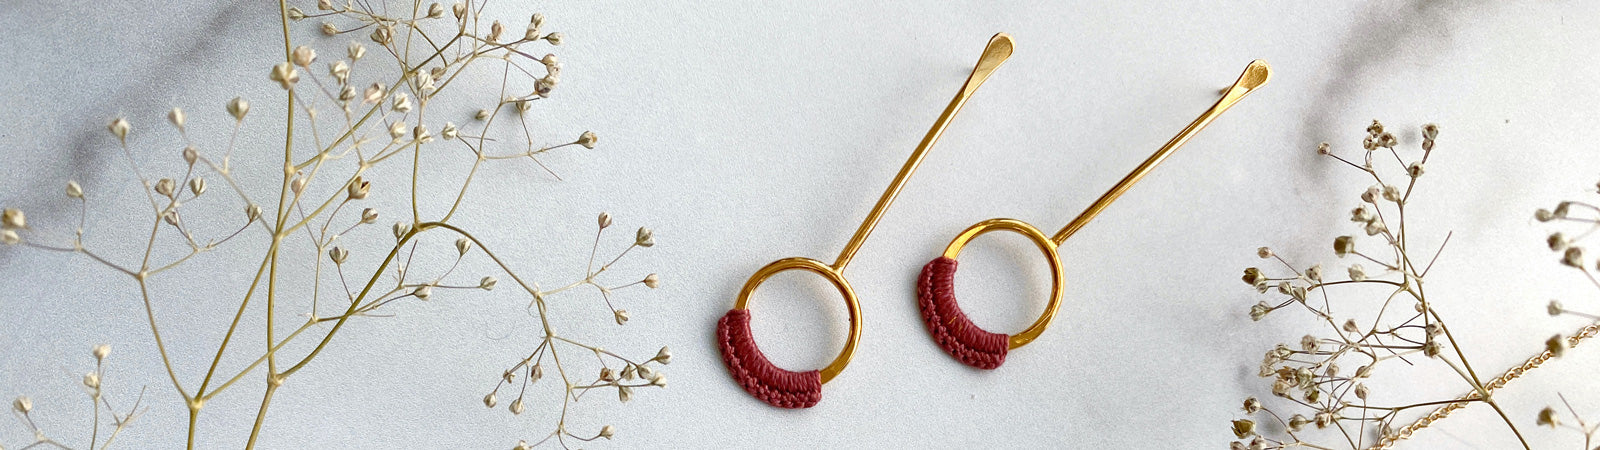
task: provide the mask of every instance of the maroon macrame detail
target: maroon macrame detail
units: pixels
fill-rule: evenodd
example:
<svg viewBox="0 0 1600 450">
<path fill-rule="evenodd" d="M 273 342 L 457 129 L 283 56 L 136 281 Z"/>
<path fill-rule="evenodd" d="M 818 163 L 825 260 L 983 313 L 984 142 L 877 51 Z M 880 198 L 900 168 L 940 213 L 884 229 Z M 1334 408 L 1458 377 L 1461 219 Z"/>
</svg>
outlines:
<svg viewBox="0 0 1600 450">
<path fill-rule="evenodd" d="M 918 280 L 918 304 L 925 322 L 935 341 L 953 357 L 965 364 L 982 369 L 994 369 L 1003 364 L 1009 348 L 1009 335 L 988 332 L 975 325 L 960 308 L 954 294 L 954 278 L 957 267 L 957 260 L 941 256 L 925 265 Z"/>
<path fill-rule="evenodd" d="M 718 342 L 723 358 L 733 378 L 751 395 L 771 405 L 782 408 L 808 408 L 817 404 L 821 397 L 821 379 L 818 371 L 796 372 L 781 369 L 770 363 L 754 342 L 750 326 L 750 312 L 745 309 L 733 309 L 720 319 L 718 325 Z"/>
</svg>

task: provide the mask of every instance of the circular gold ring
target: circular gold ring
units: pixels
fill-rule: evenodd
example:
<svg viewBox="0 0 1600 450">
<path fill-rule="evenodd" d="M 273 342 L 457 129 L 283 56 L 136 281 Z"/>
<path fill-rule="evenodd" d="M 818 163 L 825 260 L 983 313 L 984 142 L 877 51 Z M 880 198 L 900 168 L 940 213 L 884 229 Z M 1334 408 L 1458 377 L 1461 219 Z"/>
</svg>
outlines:
<svg viewBox="0 0 1600 450">
<path fill-rule="evenodd" d="M 788 270 L 802 270 L 818 274 L 833 284 L 843 297 L 847 307 L 850 323 L 850 332 L 842 351 L 829 365 L 819 371 L 820 382 L 825 384 L 842 372 L 849 363 L 857 347 L 862 329 L 860 306 L 856 295 L 848 282 L 841 273 L 832 267 L 814 259 L 798 257 L 779 259 L 763 267 L 750 277 L 740 292 L 734 309 L 746 309 L 750 297 L 758 286 L 773 275 Z"/>
<path fill-rule="evenodd" d="M 1056 315 L 1064 294 L 1064 269 L 1057 250 L 1057 244 L 1042 232 L 1031 225 L 1015 219 L 998 218 L 980 222 L 966 229 L 949 243 L 943 254 L 945 258 L 956 259 L 963 247 L 975 237 L 988 232 L 1001 230 L 1017 232 L 1031 240 L 1045 256 L 1051 267 L 1052 285 L 1051 296 L 1043 314 L 1028 329 L 1009 337 L 1009 349 L 1016 349 L 1033 341 L 1046 329 Z"/>
</svg>

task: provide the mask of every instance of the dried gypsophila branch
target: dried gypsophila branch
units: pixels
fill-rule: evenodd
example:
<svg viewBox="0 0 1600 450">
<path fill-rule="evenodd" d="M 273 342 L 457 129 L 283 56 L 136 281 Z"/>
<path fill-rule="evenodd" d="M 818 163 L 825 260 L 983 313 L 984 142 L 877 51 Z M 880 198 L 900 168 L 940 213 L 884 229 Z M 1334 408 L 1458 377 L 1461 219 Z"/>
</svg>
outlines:
<svg viewBox="0 0 1600 450">
<path fill-rule="evenodd" d="M 89 433 L 90 444 L 84 449 L 91 450 L 108 448 L 116 439 L 132 422 L 146 411 L 149 407 L 142 407 L 144 392 L 142 387 L 138 397 L 125 413 L 117 413 L 118 409 L 114 408 L 104 391 L 105 369 L 105 362 L 110 352 L 110 346 L 102 344 L 94 346 L 91 352 L 95 359 L 95 369 L 84 374 L 81 381 L 82 386 L 92 405 L 91 427 Z M 35 441 L 22 448 L 26 449 L 49 446 L 60 449 L 72 449 L 61 441 L 51 437 L 31 414 L 35 406 L 28 396 L 20 396 L 12 401 L 12 412 L 21 424 L 29 428 Z M 100 438 L 102 413 L 110 415 L 110 430 L 103 442 Z M 11 220 L 6 220 L 6 226 L 17 224 Z"/>
<path fill-rule="evenodd" d="M 1583 274 L 1590 284 L 1600 290 L 1600 280 L 1588 267 L 1591 263 L 1586 259 L 1583 244 L 1596 230 L 1600 230 L 1600 207 L 1584 201 L 1561 201 L 1552 209 L 1539 209 L 1533 214 L 1537 221 L 1561 225 L 1573 225 L 1579 228 L 1571 235 L 1558 230 L 1547 237 L 1546 242 L 1550 250 L 1559 254 L 1560 263 Z M 1582 310 L 1573 310 L 1558 299 L 1553 299 L 1546 306 L 1547 313 L 1553 317 L 1574 317 L 1582 319 L 1587 325 L 1571 336 L 1555 335 L 1546 341 L 1545 351 L 1541 355 L 1548 359 L 1562 356 L 1580 340 L 1594 335 L 1600 327 L 1600 315 Z M 1600 434 L 1600 424 L 1590 424 L 1581 416 L 1564 395 L 1557 394 L 1564 408 L 1570 414 L 1574 423 L 1565 423 L 1556 408 L 1548 406 L 1538 413 L 1537 424 L 1556 428 L 1565 428 L 1579 432 L 1584 438 L 1583 449 L 1592 448 Z M 1600 183 L 1595 187 L 1600 193 Z"/>
<path fill-rule="evenodd" d="M 1236 438 L 1233 448 L 1331 447 L 1302 440 L 1308 425 L 1337 431 L 1348 448 L 1386 447 L 1420 427 L 1394 428 L 1401 413 L 1418 408 L 1481 402 L 1492 406 L 1525 447 L 1521 433 L 1488 393 L 1493 387 L 1483 381 L 1453 337 L 1450 327 L 1427 297 L 1423 281 L 1449 238 L 1428 258 L 1408 243 L 1406 207 L 1435 145 L 1439 127 L 1431 124 L 1422 127 L 1421 157 L 1408 162 L 1397 149 L 1399 139 L 1374 120 L 1363 141 L 1364 154 L 1360 164 L 1334 154 L 1326 142 L 1317 151 L 1371 177 L 1376 183 L 1360 194 L 1361 203 L 1351 211 L 1351 218 L 1368 236 L 1379 238 L 1381 251 L 1358 249 L 1355 236 L 1341 236 L 1333 240 L 1333 251 L 1339 258 L 1352 257 L 1377 266 L 1382 271 L 1369 275 L 1360 262 L 1347 266 L 1347 280 L 1324 280 L 1321 264 L 1302 270 L 1265 247 L 1257 250 L 1259 258 L 1277 260 L 1293 274 L 1277 278 L 1258 268 L 1246 268 L 1243 280 L 1264 294 L 1273 289 L 1287 298 L 1276 303 L 1260 302 L 1250 309 L 1253 321 L 1285 308 L 1308 311 L 1328 327 L 1325 335 L 1306 334 L 1295 348 L 1282 344 L 1267 352 L 1259 368 L 1260 376 L 1273 379 L 1272 393 L 1306 412 L 1285 416 L 1252 397 L 1243 403 L 1246 414 L 1263 413 L 1281 429 L 1281 434 L 1262 431 L 1252 419 L 1242 419 L 1232 422 Z M 1414 364 L 1418 356 L 1444 364 L 1478 396 L 1389 406 L 1378 403 L 1363 380 L 1372 377 L 1382 362 L 1396 360 Z M 1328 289 L 1355 286 L 1381 287 L 1389 292 L 1367 325 L 1350 318 L 1341 322 L 1336 319 Z M 1392 156 L 1405 180 L 1404 188 L 1387 183 L 1384 176 L 1393 172 L 1376 167 Z M 1343 372 L 1340 365 L 1358 367 L 1352 372 Z M 1384 321 L 1398 313 L 1402 319 Z"/>
<path fill-rule="evenodd" d="M 286 91 L 289 105 L 279 199 L 273 212 L 258 206 L 236 180 L 231 158 L 237 134 L 251 108 L 250 102 L 238 97 L 226 104 L 235 126 L 219 161 L 189 139 L 185 112 L 175 108 L 166 117 L 186 143 L 182 153 L 187 168 L 182 177 L 150 181 L 129 148 L 130 122 L 118 117 L 107 128 L 119 143 L 133 175 L 139 180 L 156 218 L 138 267 L 119 264 L 90 250 L 83 239 L 86 213 L 80 212 L 76 234 L 69 245 L 50 245 L 50 238 L 29 227 L 23 211 L 6 208 L 0 216 L 0 242 L 53 251 L 78 253 L 137 281 L 153 337 L 172 384 L 185 401 L 190 414 L 188 445 L 194 447 L 197 416 L 207 403 L 264 364 L 267 388 L 246 447 L 254 447 L 275 390 L 320 354 L 349 318 L 379 316 L 380 308 L 402 299 L 431 300 L 439 290 L 493 288 L 498 280 L 487 275 L 474 284 L 445 283 L 474 245 L 532 298 L 529 308 L 537 311 L 545 343 L 536 354 L 547 353 L 565 380 L 567 374 L 554 344 L 558 342 L 594 352 L 606 372 L 604 354 L 617 359 L 655 386 L 663 386 L 666 378 L 647 364 L 668 362 L 671 354 L 664 348 L 652 359 L 640 364 L 554 333 L 545 306 L 546 297 L 584 285 L 596 287 L 619 325 L 627 321 L 628 311 L 613 307 L 611 292 L 637 283 L 656 288 L 660 279 L 655 273 L 633 283 L 610 287 L 596 279 L 633 248 L 653 246 L 652 232 L 641 227 L 633 245 L 596 271 L 592 259 L 585 279 L 547 292 L 525 281 L 470 232 L 447 223 L 458 210 L 475 175 L 485 161 L 527 157 L 554 175 L 536 156 L 565 147 L 595 148 L 598 138 L 590 131 L 565 144 L 537 147 L 526 123 L 534 100 L 547 98 L 558 83 L 561 64 L 553 54 L 536 59 L 518 48 L 538 42 L 559 46 L 561 33 L 540 33 L 544 16 L 535 14 L 522 39 L 503 42 L 504 26 L 497 22 L 480 33 L 478 4 L 460 3 L 453 6 L 454 21 L 444 18 L 442 5 L 432 4 L 424 11 L 416 4 L 409 17 L 387 15 L 367 2 L 336 6 L 320 0 L 318 16 L 348 18 L 361 25 L 342 30 L 327 22 L 321 28 L 329 36 L 373 27 L 369 39 L 393 58 L 399 74 L 392 83 L 376 82 L 357 93 L 357 65 L 367 53 L 365 45 L 351 41 L 345 59 L 328 64 L 328 81 L 310 69 L 319 55 L 309 46 L 290 46 L 289 23 L 309 16 L 280 1 L 286 60 L 273 66 L 266 77 Z M 199 389 L 187 390 L 174 371 L 153 310 L 148 280 L 219 247 L 256 225 L 272 239 Z M 431 102 L 474 63 L 503 61 L 500 99 L 492 109 L 479 109 L 472 117 L 483 125 L 474 135 L 449 122 L 438 128 L 443 141 L 459 143 L 474 162 L 443 218 L 424 221 L 418 204 L 421 149 L 436 142 L 424 117 Z M 352 252 L 338 244 L 348 234 L 377 221 L 378 211 L 370 207 L 334 226 L 345 206 L 368 198 L 374 183 L 363 177 L 370 168 L 411 152 L 410 219 L 393 225 L 394 242 L 384 260 L 370 272 L 345 273 Z M 319 255 L 312 263 L 311 304 L 305 321 L 285 337 L 276 332 L 280 253 L 302 230 L 315 255 L 327 254 L 340 286 L 324 287 L 325 266 Z M 203 172 L 222 179 L 242 201 L 246 222 L 220 239 L 205 240 L 183 220 L 182 211 L 207 191 Z M 231 377 L 213 378 L 252 298 L 265 300 L 267 350 Z M 457 235 L 457 260 L 436 276 L 416 277 L 411 260 L 423 233 L 444 231 Z M 516 153 L 494 154 L 489 149 L 496 141 L 487 137 L 494 122 L 509 107 L 521 118 L 525 147 Z M 308 210 L 305 204 L 320 196 L 311 183 L 338 162 L 354 159 L 353 169 L 338 188 Z M 279 349 L 313 328 L 326 331 L 313 350 L 285 369 L 278 364 Z M 157 238 L 165 230 L 176 233 L 188 253 L 165 265 L 152 261 Z M 312 155 L 296 158 L 295 112 L 303 111 L 316 148 Z M 323 289 L 337 289 L 348 305 L 342 313 L 325 316 L 319 302 Z M 324 142 L 318 105 L 331 105 L 342 112 L 330 142 Z M 535 79 L 532 93 L 508 96 L 512 68 Z M 605 425 L 595 437 L 584 438 L 567 432 L 565 400 L 555 436 L 565 446 L 564 436 L 586 440 L 611 436 L 615 428 Z M 68 181 L 66 194 L 87 211 L 87 198 L 80 184 Z M 578 385 L 566 383 L 568 398 L 598 385 Z M 392 287 L 377 287 L 392 263 L 395 268 Z M 368 279 L 359 292 L 350 289 L 347 275 Z M 438 36 L 429 32 L 432 23 L 449 23 L 448 32 Z M 535 61 L 546 70 L 543 76 L 533 75 L 524 62 Z M 375 150 L 371 134 L 388 135 L 388 142 Z M 615 384 L 626 400 L 634 386 Z M 609 216 L 602 215 L 601 229 L 610 225 Z"/>
</svg>

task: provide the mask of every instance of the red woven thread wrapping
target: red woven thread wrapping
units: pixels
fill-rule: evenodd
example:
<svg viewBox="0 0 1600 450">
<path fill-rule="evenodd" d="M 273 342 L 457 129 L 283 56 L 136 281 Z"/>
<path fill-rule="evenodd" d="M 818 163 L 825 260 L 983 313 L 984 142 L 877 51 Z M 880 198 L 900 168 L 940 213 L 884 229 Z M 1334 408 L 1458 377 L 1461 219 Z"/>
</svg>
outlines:
<svg viewBox="0 0 1600 450">
<path fill-rule="evenodd" d="M 982 369 L 994 369 L 1003 364 L 1009 348 L 1009 335 L 988 332 L 975 325 L 960 308 L 954 294 L 954 278 L 957 267 L 957 260 L 940 256 L 925 265 L 918 280 L 918 304 L 925 322 L 935 341 L 953 357 L 965 364 Z"/>
<path fill-rule="evenodd" d="M 821 382 L 819 371 L 795 372 L 782 369 L 770 363 L 754 342 L 750 326 L 750 312 L 745 309 L 733 309 L 720 319 L 718 325 L 718 342 L 723 358 L 733 378 L 751 395 L 771 405 L 782 408 L 808 408 L 817 404 L 821 397 Z"/>
</svg>

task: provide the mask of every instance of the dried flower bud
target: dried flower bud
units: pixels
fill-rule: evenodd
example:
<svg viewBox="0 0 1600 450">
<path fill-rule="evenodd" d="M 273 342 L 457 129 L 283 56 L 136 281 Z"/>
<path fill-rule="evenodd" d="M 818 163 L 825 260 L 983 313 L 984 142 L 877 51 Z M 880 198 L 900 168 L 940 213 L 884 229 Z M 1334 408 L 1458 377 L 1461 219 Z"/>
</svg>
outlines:
<svg viewBox="0 0 1600 450">
<path fill-rule="evenodd" d="M 1569 243 L 1562 232 L 1556 232 L 1547 237 L 1547 244 L 1552 251 L 1562 251 L 1566 249 Z"/>
<path fill-rule="evenodd" d="M 303 20 L 306 16 L 303 11 L 296 7 L 290 7 L 286 12 L 287 18 L 293 21 Z"/>
<path fill-rule="evenodd" d="M 1270 248 L 1264 246 L 1258 248 L 1257 255 L 1260 258 L 1265 259 L 1270 258 L 1274 256 L 1274 254 Z"/>
<path fill-rule="evenodd" d="M 536 13 L 532 15 L 531 14 L 529 26 L 536 28 L 541 27 L 545 20 L 545 16 L 541 13 Z"/>
<path fill-rule="evenodd" d="M 337 35 L 340 31 L 333 23 L 324 21 L 320 26 L 320 30 L 324 35 L 328 36 L 332 36 Z"/>
<path fill-rule="evenodd" d="M 237 121 L 241 121 L 249 111 L 250 107 L 249 102 L 241 97 L 237 97 L 229 101 L 226 108 L 230 115 L 234 117 Z"/>
<path fill-rule="evenodd" d="M 615 322 L 619 325 L 625 325 L 630 317 L 628 312 L 624 309 L 618 309 L 614 311 L 614 318 Z"/>
<path fill-rule="evenodd" d="M 98 360 L 104 360 L 109 354 L 110 350 L 110 346 L 105 344 L 100 344 L 93 347 L 92 352 L 93 356 Z"/>
<path fill-rule="evenodd" d="M 1370 187 L 1360 195 L 1362 201 L 1375 204 L 1377 199 L 1381 197 L 1382 191 L 1381 187 L 1376 185 Z"/>
<path fill-rule="evenodd" d="M 659 371 L 653 371 L 649 377 L 650 385 L 660 387 L 665 387 L 667 383 L 665 374 Z"/>
<path fill-rule="evenodd" d="M 175 210 L 169 210 L 164 213 L 160 216 L 163 221 L 170 225 L 175 226 L 179 226 L 178 212 Z"/>
<path fill-rule="evenodd" d="M 80 185 L 75 181 L 68 181 L 65 191 L 67 196 L 78 199 L 82 199 L 84 194 Z"/>
<path fill-rule="evenodd" d="M 458 254 L 463 255 L 468 252 L 471 248 L 472 243 L 469 239 L 463 238 L 459 238 L 454 242 L 455 247 L 458 251 Z"/>
<path fill-rule="evenodd" d="M 434 3 L 429 6 L 427 17 L 430 18 L 438 18 L 443 17 L 444 11 L 444 7 L 438 3 Z"/>
<path fill-rule="evenodd" d="M 558 58 L 553 54 L 548 54 L 539 60 L 542 64 L 548 67 L 553 66 L 559 63 Z"/>
<path fill-rule="evenodd" d="M 1565 338 L 1564 340 L 1560 333 L 1554 335 L 1545 342 L 1546 349 L 1553 357 L 1562 357 L 1567 347 Z"/>
<path fill-rule="evenodd" d="M 1353 240 L 1353 237 L 1349 236 L 1339 236 L 1334 241 L 1333 247 L 1335 254 L 1339 257 L 1343 257 L 1355 251 Z"/>
<path fill-rule="evenodd" d="M 636 368 L 637 375 L 642 379 L 648 379 L 652 377 L 655 372 L 647 366 L 641 365 Z"/>
<path fill-rule="evenodd" d="M 504 32 L 504 25 L 499 21 L 494 21 L 491 26 L 490 32 L 486 38 L 487 41 L 491 43 L 497 43 Z"/>
<path fill-rule="evenodd" d="M 370 224 L 375 222 L 378 218 L 378 211 L 374 208 L 366 208 L 362 211 L 361 216 L 360 223 L 366 224 Z"/>
<path fill-rule="evenodd" d="M 291 54 L 291 59 L 294 65 L 305 68 L 308 68 L 315 60 L 317 55 L 314 49 L 302 45 L 294 48 Z"/>
<path fill-rule="evenodd" d="M 612 224 L 612 220 L 609 214 L 602 212 L 598 217 L 598 224 L 600 229 L 604 229 L 608 227 Z"/>
<path fill-rule="evenodd" d="M 1369 236 L 1375 236 L 1382 233 L 1387 230 L 1386 225 L 1380 221 L 1367 222 L 1363 227 L 1364 232 Z"/>
<path fill-rule="evenodd" d="M 522 398 L 518 398 L 510 404 L 509 409 L 514 415 L 520 415 L 524 410 L 523 402 Z"/>
<path fill-rule="evenodd" d="M 1288 422 L 1290 431 L 1297 432 L 1301 431 L 1305 425 L 1309 424 L 1310 420 L 1300 414 L 1294 414 Z"/>
<path fill-rule="evenodd" d="M 1319 346 L 1319 342 L 1317 338 L 1309 334 L 1302 337 L 1300 344 L 1302 349 L 1307 352 L 1315 352 Z"/>
<path fill-rule="evenodd" d="M 365 55 L 366 51 L 364 45 L 357 41 L 352 41 L 347 48 L 347 55 L 352 62 L 359 60 Z"/>
<path fill-rule="evenodd" d="M 610 425 L 606 425 L 602 427 L 599 433 L 599 437 L 611 439 L 614 433 L 614 427 Z"/>
<path fill-rule="evenodd" d="M 349 255 L 349 251 L 339 247 L 333 247 L 328 252 L 330 259 L 337 265 L 341 265 L 346 260 Z"/>
<path fill-rule="evenodd" d="M 491 392 L 483 398 L 483 402 L 487 408 L 491 408 L 495 407 L 497 403 L 497 398 L 495 394 Z"/>
<path fill-rule="evenodd" d="M 1538 413 L 1537 425 L 1555 428 L 1560 425 L 1560 421 L 1556 411 L 1552 408 L 1547 406 Z"/>
<path fill-rule="evenodd" d="M 1358 399 L 1366 400 L 1368 398 L 1369 390 L 1365 384 L 1357 383 L 1355 390 L 1355 394 Z"/>
<path fill-rule="evenodd" d="M 360 176 L 356 176 L 347 186 L 347 195 L 349 199 L 358 200 L 366 198 L 370 191 L 370 182 L 365 180 Z"/>
<path fill-rule="evenodd" d="M 1424 330 L 1426 335 L 1431 337 L 1435 336 L 1439 336 L 1444 333 L 1444 328 L 1442 324 L 1438 322 L 1432 322 L 1425 325 Z"/>
<path fill-rule="evenodd" d="M 519 440 L 518 445 L 514 446 L 513 450 L 531 450 L 531 446 L 525 441 Z"/>
<path fill-rule="evenodd" d="M 487 120 L 490 116 L 490 111 L 486 109 L 479 109 L 474 115 L 475 119 L 480 121 Z"/>
<path fill-rule="evenodd" d="M 1258 302 L 1258 304 L 1252 306 L 1250 312 L 1250 316 L 1253 321 L 1259 321 L 1272 311 L 1272 307 L 1264 302 Z"/>
<path fill-rule="evenodd" d="M 0 227 L 9 230 L 21 229 L 26 228 L 26 216 L 20 209 L 8 208 L 0 212 Z"/>
<path fill-rule="evenodd" d="M 1438 133 L 1439 129 L 1438 125 L 1431 123 L 1429 123 L 1422 126 L 1422 132 L 1423 138 L 1427 140 L 1431 140 L 1435 139 Z"/>
<path fill-rule="evenodd" d="M 197 161 L 199 156 L 198 151 L 195 147 L 191 146 L 186 146 L 181 153 L 183 158 L 187 164 L 192 165 Z"/>
<path fill-rule="evenodd" d="M 343 84 L 347 82 L 350 70 L 350 66 L 343 59 L 329 64 L 329 74 L 334 77 L 338 83 Z"/>
<path fill-rule="evenodd" d="M 1557 316 L 1564 313 L 1564 308 L 1562 304 L 1557 300 L 1551 300 L 1547 306 L 1547 311 L 1549 315 L 1553 316 Z"/>
<path fill-rule="evenodd" d="M 458 134 L 458 128 L 453 123 L 447 122 L 441 131 L 441 137 L 446 140 L 451 140 L 456 138 Z"/>
<path fill-rule="evenodd" d="M 1306 278 L 1316 283 L 1322 283 L 1322 267 L 1320 264 L 1316 264 L 1306 270 L 1305 273 Z"/>
<path fill-rule="evenodd" d="M 421 300 L 429 300 L 431 293 L 431 287 L 428 285 L 423 285 L 416 288 L 411 294 Z"/>
<path fill-rule="evenodd" d="M 563 34 L 559 32 L 552 32 L 543 38 L 552 45 L 557 46 L 561 45 L 564 38 Z"/>
<path fill-rule="evenodd" d="M 658 288 L 660 283 L 659 275 L 652 273 L 647 275 L 643 281 L 646 286 L 652 289 Z"/>
<path fill-rule="evenodd" d="M 91 389 L 98 389 L 100 385 L 100 379 L 97 373 L 90 372 L 84 375 L 82 381 L 83 385 Z"/>
<path fill-rule="evenodd" d="M 631 400 L 633 395 L 633 391 L 631 387 L 625 386 L 620 386 L 618 395 L 620 401 L 625 403 Z"/>
<path fill-rule="evenodd" d="M 1342 326 L 1342 330 L 1346 332 L 1352 333 L 1356 333 L 1360 331 L 1360 328 L 1357 322 L 1353 319 L 1348 319 Z"/>
<path fill-rule="evenodd" d="M 1323 142 L 1318 145 L 1317 150 L 1318 155 L 1331 155 L 1331 148 L 1330 144 L 1326 142 Z"/>
<path fill-rule="evenodd" d="M 1367 223 L 1376 220 L 1376 216 L 1368 209 L 1363 204 L 1351 210 L 1351 222 L 1360 223 Z"/>
<path fill-rule="evenodd" d="M 529 383 L 534 383 L 542 379 L 543 373 L 542 365 L 535 364 L 530 370 Z"/>
<path fill-rule="evenodd" d="M 658 352 L 658 354 L 651 360 L 658 362 L 662 364 L 670 364 L 670 362 L 672 355 L 668 347 L 664 346 Z"/>
<path fill-rule="evenodd" d="M 419 124 L 412 129 L 412 136 L 414 140 L 420 143 L 427 143 L 432 141 L 432 135 L 428 132 L 424 126 Z"/>
<path fill-rule="evenodd" d="M 484 276 L 480 281 L 479 288 L 487 291 L 491 290 L 495 287 L 497 283 L 497 279 L 491 276 Z"/>
<path fill-rule="evenodd" d="M 458 2 L 452 5 L 452 12 L 455 18 L 459 19 L 463 19 L 467 11 L 467 7 L 465 3 Z"/>
<path fill-rule="evenodd" d="M 614 370 L 609 368 L 610 367 L 605 367 L 600 370 L 599 380 L 607 382 L 613 382 L 617 380 L 617 375 Z"/>
<path fill-rule="evenodd" d="M 18 412 L 25 415 L 29 413 L 33 407 L 32 400 L 25 396 L 20 396 L 13 401 L 13 409 Z"/>
<path fill-rule="evenodd" d="M 302 176 L 298 176 L 291 180 L 290 185 L 291 191 L 297 195 L 302 193 L 308 183 L 308 178 Z"/>
<path fill-rule="evenodd" d="M 207 185 L 204 178 L 192 178 L 187 184 L 189 189 L 193 196 L 197 197 L 206 191 Z"/>
<path fill-rule="evenodd" d="M 9 229 L 0 230 L 0 243 L 7 245 L 15 245 L 21 242 L 20 235 L 14 231 Z"/>
<path fill-rule="evenodd" d="M 398 92 L 393 97 L 391 106 L 394 111 L 404 113 L 410 112 L 413 108 L 409 96 L 402 92 Z"/>
<path fill-rule="evenodd" d="M 1248 414 L 1252 414 L 1261 410 L 1263 405 L 1255 397 L 1249 397 L 1243 401 L 1243 410 Z"/>
<path fill-rule="evenodd" d="M 169 178 L 162 178 L 155 183 L 154 188 L 155 192 L 163 196 L 172 197 L 175 190 L 175 181 Z"/>
<path fill-rule="evenodd" d="M 398 140 L 406 134 L 406 124 L 402 121 L 395 121 L 389 128 L 389 133 L 394 140 Z"/>
<path fill-rule="evenodd" d="M 167 117 L 170 123 L 181 130 L 184 128 L 186 121 L 186 114 L 179 108 L 175 107 L 168 111 Z"/>
<path fill-rule="evenodd" d="M 1424 139 L 1421 145 L 1422 149 L 1426 152 L 1430 152 L 1435 146 L 1435 141 L 1432 139 Z"/>
<path fill-rule="evenodd" d="M 370 103 L 375 104 L 381 102 L 385 95 L 385 88 L 380 83 L 374 83 L 365 90 L 363 94 L 363 99 L 365 103 Z"/>
<path fill-rule="evenodd" d="M 262 209 L 258 205 L 251 203 L 246 206 L 245 211 L 247 218 L 247 222 L 252 222 L 256 221 L 260 217 L 262 213 Z"/>
<path fill-rule="evenodd" d="M 1407 170 L 1408 175 L 1413 178 L 1417 178 L 1424 173 L 1424 168 L 1423 163 L 1419 162 L 1414 162 L 1408 165 Z"/>
<path fill-rule="evenodd" d="M 1255 434 L 1255 424 L 1252 420 L 1245 419 L 1232 420 L 1232 430 L 1236 437 L 1240 439 L 1243 439 Z"/>
<path fill-rule="evenodd" d="M 597 136 L 591 131 L 586 131 L 581 134 L 576 143 L 588 149 L 592 149 L 596 146 Z"/>
<path fill-rule="evenodd" d="M 1565 252 L 1562 261 L 1563 264 L 1573 267 L 1581 269 L 1583 268 L 1583 253 L 1581 247 L 1568 247 Z"/>
<path fill-rule="evenodd" d="M 1395 186 L 1387 184 L 1383 186 L 1382 193 L 1384 199 L 1393 202 L 1398 202 L 1403 199 L 1401 191 Z"/>
<path fill-rule="evenodd" d="M 653 233 L 650 229 L 643 227 L 638 229 L 636 236 L 636 241 L 635 245 L 648 248 L 654 246 Z"/>
<path fill-rule="evenodd" d="M 411 225 L 404 222 L 396 222 L 392 227 L 393 234 L 397 240 L 402 239 L 411 232 Z"/>
<path fill-rule="evenodd" d="M 1535 216 L 1536 219 L 1541 222 L 1548 222 L 1554 219 L 1554 216 L 1552 212 L 1546 209 L 1541 208 L 1536 211 Z"/>
<path fill-rule="evenodd" d="M 125 144 L 127 134 L 128 134 L 131 129 L 130 125 L 124 118 L 116 118 L 108 126 L 108 130 L 123 143 Z"/>
<path fill-rule="evenodd" d="M 635 365 L 631 364 L 626 364 L 624 368 L 621 372 L 621 379 L 625 381 L 630 381 L 636 378 L 636 369 Z"/>
<path fill-rule="evenodd" d="M 1398 139 L 1391 133 L 1386 132 L 1378 136 L 1379 142 L 1382 147 L 1391 148 L 1395 147 L 1398 143 Z"/>
<path fill-rule="evenodd" d="M 1429 357 L 1438 357 L 1442 350 L 1442 346 L 1439 341 L 1430 339 L 1427 343 L 1424 344 L 1422 349 L 1424 354 Z"/>
<path fill-rule="evenodd" d="M 299 79 L 298 71 L 288 62 L 283 62 L 274 66 L 269 73 L 269 78 L 273 81 L 278 82 L 283 89 L 288 90 L 292 89 Z"/>
<path fill-rule="evenodd" d="M 1325 428 L 1333 424 L 1334 420 L 1334 416 L 1331 412 L 1323 411 L 1315 414 L 1314 424 L 1320 429 Z"/>
<path fill-rule="evenodd" d="M 386 45 L 390 43 L 392 38 L 392 31 L 389 26 L 379 26 L 368 36 L 372 41 L 381 45 Z"/>
</svg>

